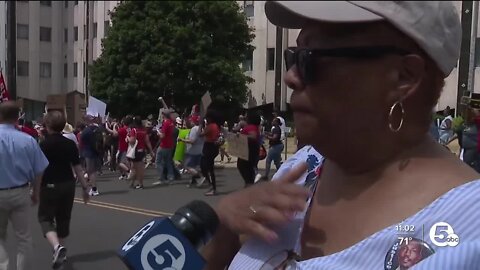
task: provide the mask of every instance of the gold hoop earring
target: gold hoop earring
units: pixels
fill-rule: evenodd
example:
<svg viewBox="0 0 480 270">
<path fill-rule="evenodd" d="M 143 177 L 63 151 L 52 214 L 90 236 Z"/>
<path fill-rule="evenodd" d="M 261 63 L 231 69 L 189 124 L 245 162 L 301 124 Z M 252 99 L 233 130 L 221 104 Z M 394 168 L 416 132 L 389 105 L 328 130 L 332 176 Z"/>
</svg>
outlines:
<svg viewBox="0 0 480 270">
<path fill-rule="evenodd" d="M 391 107 L 389 114 L 389 128 L 393 133 L 397 133 L 402 128 L 404 120 L 405 112 L 403 105 L 404 104 L 400 101 L 396 101 Z M 392 124 L 393 113 L 395 109 L 398 106 L 400 106 L 401 112 L 402 114 L 400 122 L 397 128 L 394 128 Z"/>
</svg>

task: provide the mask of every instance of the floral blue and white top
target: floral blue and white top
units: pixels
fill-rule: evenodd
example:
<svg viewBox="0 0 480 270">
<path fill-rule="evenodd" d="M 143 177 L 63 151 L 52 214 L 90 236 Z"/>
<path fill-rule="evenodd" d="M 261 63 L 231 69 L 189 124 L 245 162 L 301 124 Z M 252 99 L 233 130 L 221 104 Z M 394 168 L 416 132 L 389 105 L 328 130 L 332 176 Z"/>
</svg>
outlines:
<svg viewBox="0 0 480 270">
<path fill-rule="evenodd" d="M 395 224 L 377 232 L 356 244 L 342 251 L 326 256 L 314 258 L 303 261 L 293 261 L 288 269 L 314 269 L 325 270 L 338 269 L 342 270 L 355 269 L 379 269 L 392 270 L 401 269 L 428 270 L 432 269 L 439 270 L 447 269 L 452 270 L 461 270 L 480 269 L 480 204 L 480 180 L 464 184 L 449 191 L 424 208 L 408 218 L 400 224 Z M 270 244 L 256 238 L 249 239 L 236 255 L 228 269 L 233 270 L 258 270 L 274 257 L 289 250 L 300 254 L 300 238 L 306 212 L 298 213 L 290 224 L 277 229 L 280 238 L 277 242 Z M 298 180 L 297 184 L 309 186 L 314 190 L 324 158 L 310 146 L 305 146 L 284 163 L 272 179 L 277 180 L 301 161 L 306 161 L 309 165 L 308 171 Z"/>
</svg>

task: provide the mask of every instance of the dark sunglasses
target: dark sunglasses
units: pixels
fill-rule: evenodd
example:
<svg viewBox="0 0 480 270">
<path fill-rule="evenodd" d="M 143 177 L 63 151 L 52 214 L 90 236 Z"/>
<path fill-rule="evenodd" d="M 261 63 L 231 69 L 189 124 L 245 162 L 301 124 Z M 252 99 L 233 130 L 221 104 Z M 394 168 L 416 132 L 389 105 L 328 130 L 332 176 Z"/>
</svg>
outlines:
<svg viewBox="0 0 480 270">
<path fill-rule="evenodd" d="M 363 47 L 347 47 L 343 48 L 321 49 L 285 49 L 284 54 L 285 62 L 287 71 L 294 65 L 296 65 L 299 75 L 303 82 L 303 83 L 308 84 L 314 83 L 317 71 L 314 57 L 315 58 L 322 57 L 339 57 L 346 58 L 367 59 L 378 58 L 389 54 L 404 55 L 412 53 L 403 49 L 391 46 L 368 46 Z"/>
</svg>

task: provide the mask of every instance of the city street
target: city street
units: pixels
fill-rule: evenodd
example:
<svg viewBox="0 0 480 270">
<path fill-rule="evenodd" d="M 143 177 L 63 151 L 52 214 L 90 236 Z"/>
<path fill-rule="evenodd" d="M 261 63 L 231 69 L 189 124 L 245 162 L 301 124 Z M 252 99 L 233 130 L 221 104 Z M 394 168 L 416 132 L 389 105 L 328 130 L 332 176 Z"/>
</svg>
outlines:
<svg viewBox="0 0 480 270">
<path fill-rule="evenodd" d="M 68 270 L 118 270 L 127 269 L 116 255 L 117 250 L 141 227 L 154 217 L 169 215 L 177 209 L 192 200 L 197 199 L 204 200 L 213 205 L 224 195 L 243 187 L 243 182 L 233 162 L 224 168 L 217 169 L 217 185 L 220 196 L 206 197 L 203 194 L 207 189 L 186 188 L 189 178 L 186 174 L 182 179 L 168 186 L 152 186 L 153 182 L 157 180 L 157 175 L 155 169 L 151 167 L 147 170 L 145 182 L 145 189 L 141 190 L 130 189 L 126 181 L 118 179 L 118 174 L 104 170 L 104 175 L 99 177 L 98 186 L 101 196 L 93 197 L 87 206 L 81 200 L 80 188 L 77 189 L 77 197 L 72 216 L 71 229 L 71 235 L 67 241 L 68 255 L 68 260 L 63 269 Z M 47 242 L 42 236 L 40 226 L 36 218 L 36 206 L 32 210 L 32 219 L 34 246 L 33 260 L 34 264 L 33 270 L 44 270 L 51 269 L 51 262 L 52 252 Z M 10 270 L 15 269 L 13 266 L 15 259 L 12 252 L 15 244 L 15 239 L 10 226 L 7 243 L 10 255 L 11 266 Z"/>
</svg>

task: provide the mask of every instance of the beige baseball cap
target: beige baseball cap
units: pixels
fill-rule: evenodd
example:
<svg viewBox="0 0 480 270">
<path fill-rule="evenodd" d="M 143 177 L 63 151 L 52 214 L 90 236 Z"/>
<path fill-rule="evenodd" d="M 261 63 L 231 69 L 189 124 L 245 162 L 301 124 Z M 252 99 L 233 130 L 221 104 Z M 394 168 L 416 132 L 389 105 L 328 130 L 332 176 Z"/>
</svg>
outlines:
<svg viewBox="0 0 480 270">
<path fill-rule="evenodd" d="M 286 28 L 297 29 L 303 28 L 306 22 L 310 20 L 337 23 L 346 22 L 350 23 L 359 22 L 370 22 L 386 20 L 412 39 L 435 61 L 447 77 L 456 65 L 460 52 L 462 30 L 459 16 L 455 7 L 451 1 L 266 1 L 265 10 L 268 19 L 275 25 Z"/>
</svg>

